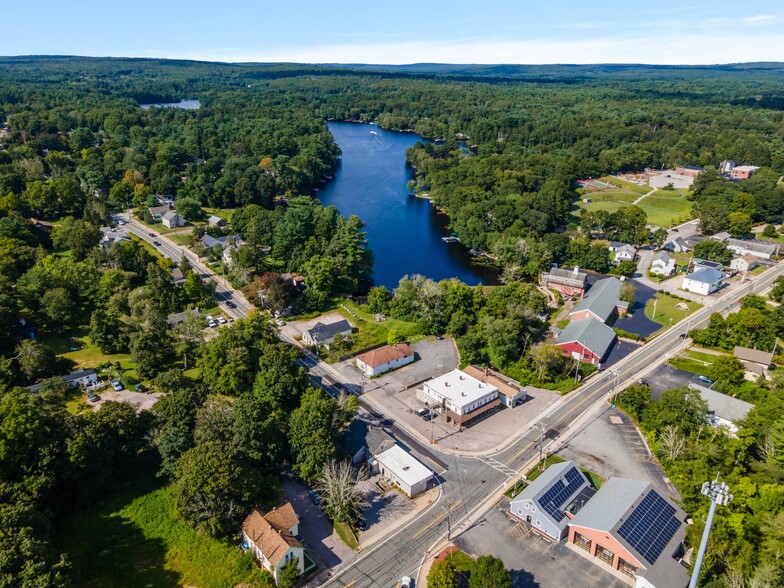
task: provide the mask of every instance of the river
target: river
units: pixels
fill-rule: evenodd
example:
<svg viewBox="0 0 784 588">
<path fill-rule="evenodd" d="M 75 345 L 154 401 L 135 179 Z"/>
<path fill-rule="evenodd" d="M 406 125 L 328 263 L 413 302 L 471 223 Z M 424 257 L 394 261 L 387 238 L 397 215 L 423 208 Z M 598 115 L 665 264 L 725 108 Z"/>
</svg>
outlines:
<svg viewBox="0 0 784 588">
<path fill-rule="evenodd" d="M 444 243 L 441 238 L 450 234 L 447 228 L 448 218 L 436 212 L 429 200 L 409 196 L 406 184 L 413 176 L 413 171 L 405 163 L 405 151 L 421 139 L 418 135 L 385 131 L 375 125 L 341 122 L 329 122 L 328 126 L 343 154 L 341 162 L 333 177 L 316 193 L 324 205 L 334 205 L 345 216 L 356 215 L 365 222 L 369 245 L 375 256 L 373 281 L 375 285 L 383 285 L 391 289 L 396 287 L 401 277 L 412 274 L 421 274 L 436 280 L 455 277 L 470 285 L 494 283 L 494 273 L 491 268 L 471 264 L 467 249 L 458 243 Z"/>
</svg>

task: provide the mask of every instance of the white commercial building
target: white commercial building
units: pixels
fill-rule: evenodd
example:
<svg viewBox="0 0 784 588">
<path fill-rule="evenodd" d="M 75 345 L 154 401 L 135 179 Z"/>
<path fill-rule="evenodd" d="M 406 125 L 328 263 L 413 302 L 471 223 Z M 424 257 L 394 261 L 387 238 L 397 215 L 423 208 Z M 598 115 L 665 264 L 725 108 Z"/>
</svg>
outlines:
<svg viewBox="0 0 784 588">
<path fill-rule="evenodd" d="M 425 398 L 439 405 L 446 411 L 447 419 L 458 425 L 462 425 L 500 405 L 500 401 L 498 397 L 498 388 L 471 376 L 460 370 L 456 369 L 448 373 L 425 383 L 423 389 Z"/>
<path fill-rule="evenodd" d="M 396 485 L 408 496 L 412 498 L 425 491 L 429 482 L 433 477 L 433 472 L 412 455 L 402 449 L 399 445 L 395 444 L 375 457 L 376 465 L 380 474 L 392 483 Z"/>
</svg>

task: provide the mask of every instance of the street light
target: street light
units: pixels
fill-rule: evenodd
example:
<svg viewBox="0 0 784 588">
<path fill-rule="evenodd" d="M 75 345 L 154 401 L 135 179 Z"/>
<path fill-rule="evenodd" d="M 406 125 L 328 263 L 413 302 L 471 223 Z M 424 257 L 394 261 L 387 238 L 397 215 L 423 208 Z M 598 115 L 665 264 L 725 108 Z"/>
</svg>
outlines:
<svg viewBox="0 0 784 588">
<path fill-rule="evenodd" d="M 729 493 L 729 489 L 725 482 L 718 482 L 718 474 L 714 482 L 705 482 L 702 487 L 701 493 L 711 500 L 711 505 L 701 540 L 697 556 L 688 588 L 696 588 L 713 521 L 717 504 L 725 506 L 733 500 L 733 495 Z"/>
</svg>

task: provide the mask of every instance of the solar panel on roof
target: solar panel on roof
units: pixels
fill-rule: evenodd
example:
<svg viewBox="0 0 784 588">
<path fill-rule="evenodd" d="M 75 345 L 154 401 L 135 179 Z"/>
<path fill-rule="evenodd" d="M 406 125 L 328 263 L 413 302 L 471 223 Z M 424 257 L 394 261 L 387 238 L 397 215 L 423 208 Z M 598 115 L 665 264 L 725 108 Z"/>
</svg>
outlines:
<svg viewBox="0 0 784 588">
<path fill-rule="evenodd" d="M 676 509 L 652 489 L 618 529 L 618 533 L 650 564 L 654 564 L 666 546 L 680 527 L 680 521 L 675 517 Z"/>
<path fill-rule="evenodd" d="M 565 479 L 560 479 L 544 494 L 538 500 L 539 506 L 557 522 L 560 522 L 564 517 L 564 505 L 573 494 L 578 491 L 585 481 L 584 477 L 579 470 L 573 467 L 565 473 Z"/>
</svg>

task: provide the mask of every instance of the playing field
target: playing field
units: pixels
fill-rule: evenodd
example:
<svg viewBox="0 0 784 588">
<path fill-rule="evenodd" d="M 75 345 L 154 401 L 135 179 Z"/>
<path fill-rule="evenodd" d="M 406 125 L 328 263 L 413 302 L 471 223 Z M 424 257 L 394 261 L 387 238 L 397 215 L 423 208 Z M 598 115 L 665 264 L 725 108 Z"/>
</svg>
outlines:
<svg viewBox="0 0 784 588">
<path fill-rule="evenodd" d="M 677 191 L 659 190 L 640 201 L 637 205 L 646 212 L 649 224 L 661 226 L 668 228 L 689 220 L 692 215 L 692 202 L 687 199 L 684 193 Z M 609 191 L 591 193 L 590 198 L 594 201 L 585 203 L 581 200 L 577 202 L 577 206 L 589 210 L 604 210 L 613 212 L 624 206 L 630 205 L 640 196 L 627 190 L 607 190 Z"/>
</svg>

